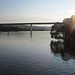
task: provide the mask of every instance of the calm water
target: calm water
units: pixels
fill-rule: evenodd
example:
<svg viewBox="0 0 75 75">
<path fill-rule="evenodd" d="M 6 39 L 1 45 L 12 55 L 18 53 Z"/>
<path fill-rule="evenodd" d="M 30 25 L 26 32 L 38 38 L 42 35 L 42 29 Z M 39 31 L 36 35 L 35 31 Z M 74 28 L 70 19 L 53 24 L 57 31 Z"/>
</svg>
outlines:
<svg viewBox="0 0 75 75">
<path fill-rule="evenodd" d="M 28 31 L 24 31 L 26 32 L 11 32 L 9 33 L 5 32 L 1 32 L 0 35 L 0 75 L 9 75 L 7 74 L 14 75 L 75 75 L 75 64 L 74 55 L 72 58 L 72 54 L 70 57 L 69 54 L 65 56 L 61 55 L 61 53 L 53 52 L 52 49 L 55 49 L 55 46 L 57 47 L 57 43 L 51 43 L 52 40 L 55 40 L 50 38 L 50 32 L 48 31 L 33 31 L 32 38 L 30 38 L 30 32 Z M 63 43 L 58 43 L 61 44 Z M 54 46 L 52 45 L 56 45 Z M 56 48 L 57 49 L 59 48 Z"/>
</svg>

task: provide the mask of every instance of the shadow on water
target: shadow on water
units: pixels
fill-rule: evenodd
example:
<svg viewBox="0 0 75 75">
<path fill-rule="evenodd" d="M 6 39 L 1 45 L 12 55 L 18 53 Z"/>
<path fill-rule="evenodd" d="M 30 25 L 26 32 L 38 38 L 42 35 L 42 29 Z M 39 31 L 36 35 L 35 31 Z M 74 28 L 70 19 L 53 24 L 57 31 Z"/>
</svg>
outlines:
<svg viewBox="0 0 75 75">
<path fill-rule="evenodd" d="M 52 53 L 54 53 L 54 55 L 57 55 L 55 56 L 60 55 L 62 59 L 62 60 L 67 61 L 71 59 L 75 59 L 75 39 L 73 38 L 71 38 L 67 40 L 67 43 L 65 40 L 61 41 L 59 40 L 55 41 L 51 41 L 50 45 Z"/>
</svg>

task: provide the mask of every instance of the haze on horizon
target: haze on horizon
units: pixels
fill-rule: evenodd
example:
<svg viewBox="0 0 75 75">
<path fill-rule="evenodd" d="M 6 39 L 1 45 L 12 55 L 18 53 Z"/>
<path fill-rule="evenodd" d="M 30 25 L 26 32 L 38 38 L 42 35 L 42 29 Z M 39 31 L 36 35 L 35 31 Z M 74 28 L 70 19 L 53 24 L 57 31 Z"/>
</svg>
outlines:
<svg viewBox="0 0 75 75">
<path fill-rule="evenodd" d="M 55 22 L 59 21 L 58 22 L 63 20 L 64 18 L 71 17 L 71 14 L 72 16 L 75 12 L 75 0 L 0 0 L 0 23 L 12 23 L 17 22 L 15 23 L 20 22 L 18 23 L 23 22 Z"/>
</svg>

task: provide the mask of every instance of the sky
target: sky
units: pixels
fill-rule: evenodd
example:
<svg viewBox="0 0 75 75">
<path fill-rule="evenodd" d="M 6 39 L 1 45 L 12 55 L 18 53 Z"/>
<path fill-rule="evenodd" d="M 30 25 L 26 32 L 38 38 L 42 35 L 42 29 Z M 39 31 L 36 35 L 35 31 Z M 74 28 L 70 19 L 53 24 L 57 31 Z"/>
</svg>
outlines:
<svg viewBox="0 0 75 75">
<path fill-rule="evenodd" d="M 22 23 L 26 22 L 24 23 L 31 22 L 58 22 L 63 21 L 64 18 L 68 18 L 75 14 L 75 0 L 0 0 L 0 23 L 17 23 L 17 22 L 21 23 L 24 22 Z"/>
</svg>

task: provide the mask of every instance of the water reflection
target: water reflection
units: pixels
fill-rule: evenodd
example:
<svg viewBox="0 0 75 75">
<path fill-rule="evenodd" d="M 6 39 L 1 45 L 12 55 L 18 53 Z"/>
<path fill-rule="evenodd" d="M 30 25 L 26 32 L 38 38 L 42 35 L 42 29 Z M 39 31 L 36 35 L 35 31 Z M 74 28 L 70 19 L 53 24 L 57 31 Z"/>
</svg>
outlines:
<svg viewBox="0 0 75 75">
<path fill-rule="evenodd" d="M 27 37 L 31 39 L 32 39 L 32 31 L 11 31 L 9 32 L 0 32 L 0 36 L 8 36 L 13 37 L 11 36 L 15 37 L 14 36 L 18 37 L 22 37 L 26 38 Z"/>
<path fill-rule="evenodd" d="M 52 48 L 53 53 L 56 55 L 60 54 L 61 55 L 63 60 L 68 60 L 75 57 L 72 57 L 72 56 L 75 56 L 72 54 L 68 54 L 66 55 L 66 53 L 70 53 L 71 51 L 67 52 L 69 51 L 65 50 L 67 49 L 68 45 L 66 43 L 67 46 L 65 46 L 64 47 L 64 41 L 55 41 L 51 42 L 51 48 L 50 50 L 49 41 L 53 40 L 52 39 L 50 36 L 49 31 L 33 31 L 33 36 L 31 40 L 30 37 L 30 32 L 28 31 L 25 31 L 21 32 L 9 32 L 9 36 L 8 37 L 7 32 L 1 32 L 0 35 L 0 75 L 62 75 L 60 74 L 65 75 L 74 75 L 75 73 L 75 61 L 68 61 L 68 63 L 66 67 L 66 63 L 54 56 L 51 52 L 51 50 Z M 66 47 L 66 49 L 64 49 L 65 47 Z M 73 50 L 72 52 L 74 53 Z M 66 59 L 65 57 L 67 57 Z M 69 57 L 68 57 L 67 56 L 69 56 Z M 71 57 L 71 58 L 70 57 L 70 55 Z"/>
<path fill-rule="evenodd" d="M 30 31 L 30 38 L 32 38 L 32 31 Z"/>
<path fill-rule="evenodd" d="M 59 41 L 51 41 L 50 46 L 51 46 L 51 50 L 54 54 L 55 55 L 60 55 L 63 60 L 66 61 L 70 60 L 71 59 L 75 59 L 75 39 L 73 38 L 68 39 L 70 40 L 64 41 L 66 40 L 62 41 L 57 40 Z"/>
</svg>

